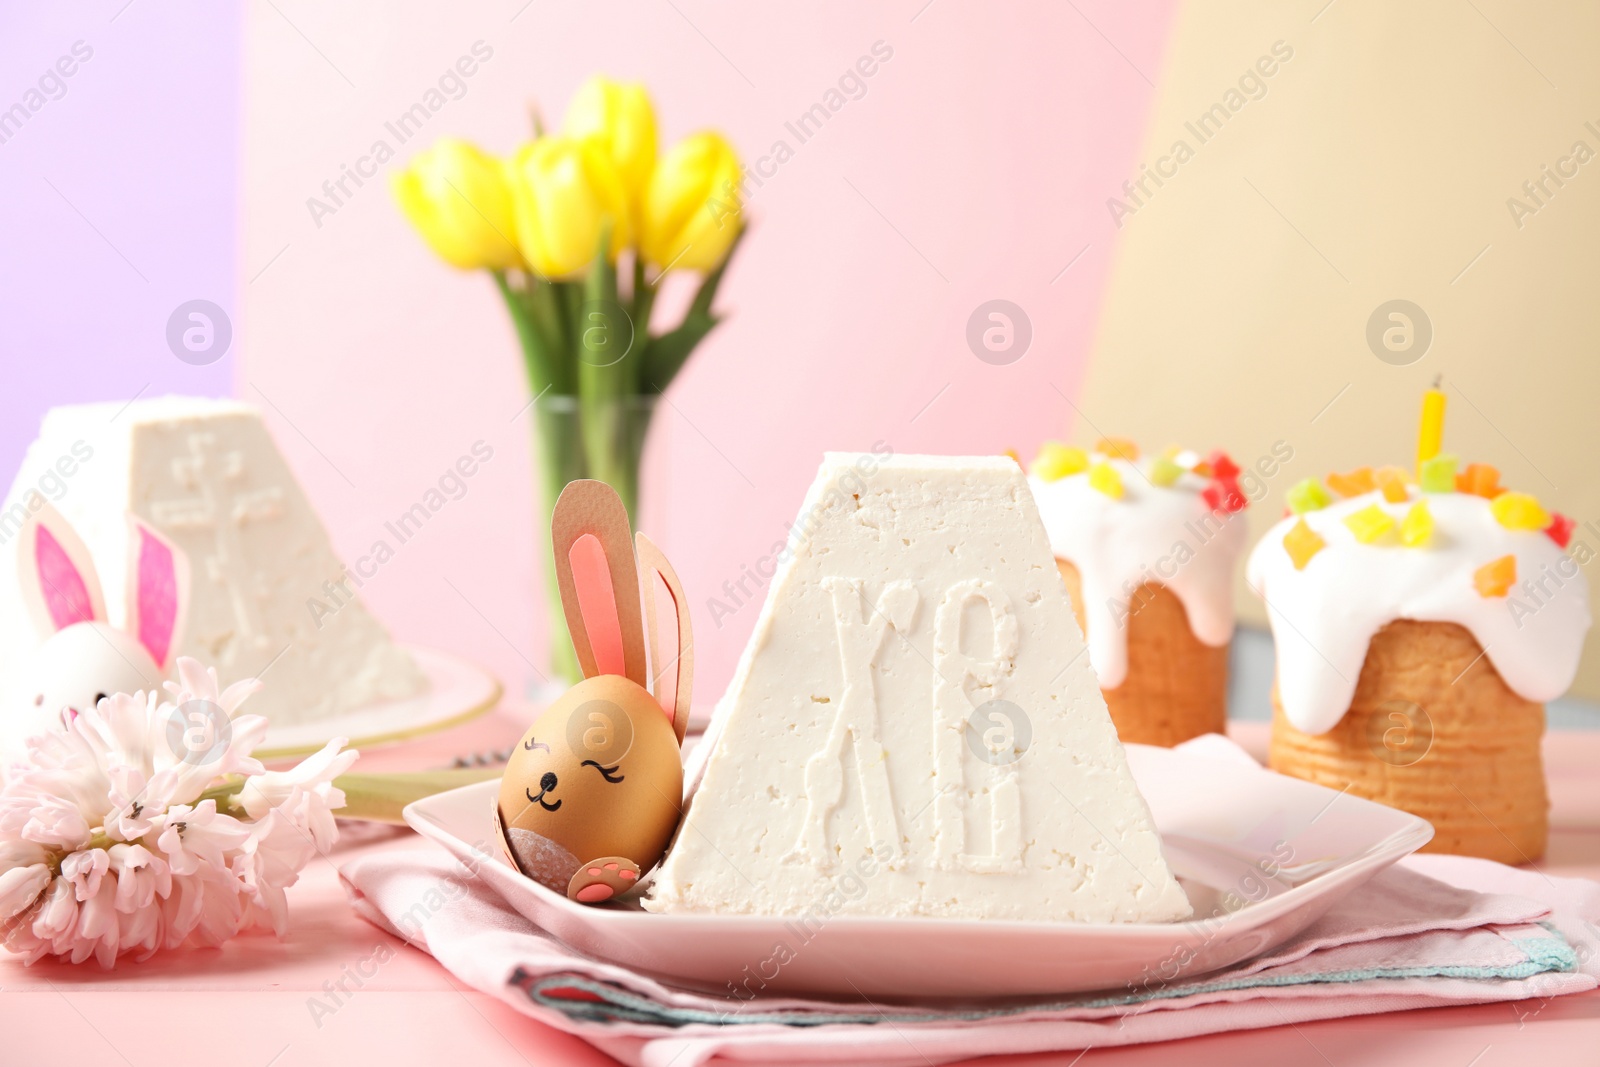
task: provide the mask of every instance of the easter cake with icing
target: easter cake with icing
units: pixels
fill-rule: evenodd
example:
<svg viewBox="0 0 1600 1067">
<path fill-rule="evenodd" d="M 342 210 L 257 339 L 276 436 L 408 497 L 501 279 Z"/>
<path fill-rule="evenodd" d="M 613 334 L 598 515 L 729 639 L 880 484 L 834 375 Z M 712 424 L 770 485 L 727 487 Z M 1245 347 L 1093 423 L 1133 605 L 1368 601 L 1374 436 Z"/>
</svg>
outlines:
<svg viewBox="0 0 1600 1067">
<path fill-rule="evenodd" d="M 1416 475 L 1397 467 L 1367 468 L 1298 483 L 1289 491 L 1290 514 L 1268 532 L 1249 556 L 1247 579 L 1267 604 L 1278 654 L 1270 763 L 1275 769 L 1408 810 L 1434 823 L 1436 834 L 1428 849 L 1520 863 L 1539 857 L 1546 847 L 1548 803 L 1540 754 L 1545 702 L 1564 694 L 1574 678 L 1591 619 L 1586 581 L 1568 549 L 1574 524 L 1525 493 L 1505 490 L 1494 467 L 1435 453 L 1421 462 Z"/>
<path fill-rule="evenodd" d="M 1242 512 L 1250 497 L 1238 467 L 1221 451 L 1206 457 L 1181 449 L 1143 460 L 1133 442 L 1106 438 L 1091 451 L 1050 442 L 1042 447 L 1031 465 L 1029 480 L 1059 569 L 1088 642 L 1088 654 L 1121 740 L 1170 746 L 1199 735 L 1225 729 L 1228 650 L 1235 624 L 1232 583 L 1247 538 Z"/>
</svg>

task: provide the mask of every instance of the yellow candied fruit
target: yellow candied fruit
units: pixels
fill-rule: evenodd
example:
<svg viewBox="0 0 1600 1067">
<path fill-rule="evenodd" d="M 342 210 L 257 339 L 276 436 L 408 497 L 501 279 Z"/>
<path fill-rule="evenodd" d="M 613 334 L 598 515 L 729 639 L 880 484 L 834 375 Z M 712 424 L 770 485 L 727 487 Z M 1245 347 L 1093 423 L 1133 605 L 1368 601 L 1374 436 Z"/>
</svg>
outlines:
<svg viewBox="0 0 1600 1067">
<path fill-rule="evenodd" d="M 1155 458 L 1149 466 L 1148 477 L 1152 484 L 1158 487 L 1169 487 L 1175 484 L 1184 472 L 1184 468 L 1165 456 Z"/>
<path fill-rule="evenodd" d="M 1516 579 L 1516 556 L 1506 555 L 1480 567 L 1474 573 L 1474 584 L 1477 591 L 1482 597 L 1505 597 Z"/>
<path fill-rule="evenodd" d="M 1119 473 L 1109 463 L 1099 462 L 1092 465 L 1089 471 L 1089 485 L 1094 489 L 1114 499 L 1121 499 L 1124 492 L 1123 482 Z"/>
<path fill-rule="evenodd" d="M 1373 472 L 1370 467 L 1361 467 L 1346 473 L 1332 473 L 1326 479 L 1327 485 L 1343 497 L 1348 498 L 1371 492 L 1377 487 Z"/>
<path fill-rule="evenodd" d="M 1508 491 L 1500 494 L 1491 501 L 1490 508 L 1496 520 L 1505 528 L 1516 531 L 1537 531 L 1545 529 L 1551 522 L 1551 516 L 1532 494 Z"/>
<path fill-rule="evenodd" d="M 1325 540 L 1309 527 L 1302 517 L 1284 536 L 1283 545 L 1297 570 L 1304 570 L 1311 559 L 1326 546 Z"/>
<path fill-rule="evenodd" d="M 1395 466 L 1384 466 L 1374 472 L 1374 480 L 1388 502 L 1395 503 L 1405 503 L 1409 498 L 1408 478 L 1405 469 Z"/>
<path fill-rule="evenodd" d="M 1393 517 L 1376 503 L 1344 517 L 1343 521 L 1361 544 L 1372 544 L 1395 527 L 1396 523 Z"/>
<path fill-rule="evenodd" d="M 1008 448 L 1003 451 L 1003 455 L 1011 460 L 1021 466 L 1020 456 L 1016 450 L 1011 448 Z"/>
<path fill-rule="evenodd" d="M 1419 500 L 1410 509 L 1402 521 L 1400 527 L 1400 535 L 1403 544 L 1408 547 L 1423 547 L 1431 540 L 1434 529 L 1434 522 L 1425 500 Z"/>
<path fill-rule="evenodd" d="M 1119 458 L 1132 462 L 1138 460 L 1140 452 L 1136 443 L 1130 439 L 1118 437 L 1105 437 L 1097 441 L 1094 447 L 1094 452 L 1114 458 Z"/>
<path fill-rule="evenodd" d="M 1051 441 L 1042 445 L 1033 462 L 1030 473 L 1045 481 L 1055 481 L 1087 470 L 1089 465 L 1088 454 L 1084 449 Z"/>
</svg>

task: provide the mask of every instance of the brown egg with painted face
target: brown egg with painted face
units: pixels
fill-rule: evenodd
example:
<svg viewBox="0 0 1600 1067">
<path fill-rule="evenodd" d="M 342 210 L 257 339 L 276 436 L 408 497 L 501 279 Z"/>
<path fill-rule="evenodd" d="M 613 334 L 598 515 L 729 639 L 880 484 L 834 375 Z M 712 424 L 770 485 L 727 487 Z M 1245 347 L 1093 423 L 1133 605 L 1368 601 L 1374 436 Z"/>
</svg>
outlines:
<svg viewBox="0 0 1600 1067">
<path fill-rule="evenodd" d="M 601 675 L 581 681 L 539 717 L 511 755 L 501 786 L 499 808 L 507 849 L 524 874 L 565 895 L 575 879 L 601 879 L 570 894 L 581 901 L 586 887 L 593 899 L 608 899 L 619 891 L 611 879 L 629 885 L 660 860 L 679 821 L 683 778 L 679 747 L 672 722 L 649 692 L 622 676 Z"/>
<path fill-rule="evenodd" d="M 569 483 L 558 500 L 551 520 L 554 563 L 569 632 L 584 678 L 540 715 L 512 753 L 497 798 L 497 825 L 505 853 L 524 875 L 581 903 L 600 903 L 632 890 L 664 854 L 680 822 L 683 779 L 680 749 L 687 727 L 693 661 L 688 602 L 672 568 L 658 548 L 643 534 L 630 538 L 627 512 L 613 489 L 601 481 L 581 480 Z M 659 648 L 655 604 L 657 582 L 664 586 L 674 609 L 662 614 L 673 623 L 674 642 Z"/>
</svg>

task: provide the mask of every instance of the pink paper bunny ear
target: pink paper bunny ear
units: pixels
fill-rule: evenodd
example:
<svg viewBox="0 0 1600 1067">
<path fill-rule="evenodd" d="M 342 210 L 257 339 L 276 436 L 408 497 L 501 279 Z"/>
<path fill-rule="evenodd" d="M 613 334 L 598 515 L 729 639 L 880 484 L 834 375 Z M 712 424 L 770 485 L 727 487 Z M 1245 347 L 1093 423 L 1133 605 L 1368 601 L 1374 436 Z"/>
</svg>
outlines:
<svg viewBox="0 0 1600 1067">
<path fill-rule="evenodd" d="M 129 514 L 129 554 L 127 583 L 128 627 L 163 671 L 167 670 L 178 645 L 188 604 L 190 573 L 187 557 L 183 552 L 148 525 Z"/>
<path fill-rule="evenodd" d="M 662 551 L 642 532 L 636 535 L 639 564 L 643 571 L 644 610 L 647 623 L 656 699 L 673 723 L 678 742 L 682 744 L 688 726 L 693 674 L 693 642 L 688 601 L 673 568 Z M 671 655 L 664 658 L 663 646 L 658 640 L 658 624 L 655 600 L 655 584 L 659 577 L 672 601 L 675 639 L 664 650 Z"/>
<path fill-rule="evenodd" d="M 19 540 L 18 567 L 21 594 L 39 635 L 46 636 L 80 622 L 105 620 L 106 614 L 101 588 L 89 551 L 70 525 L 50 504 L 41 502 L 39 507 L 25 522 Z"/>
<path fill-rule="evenodd" d="M 637 568 L 626 510 L 614 489 L 602 481 L 583 479 L 570 482 L 559 497 L 552 518 L 552 540 L 555 568 L 568 627 L 580 667 L 586 678 L 602 674 L 623 675 L 642 687 L 647 686 L 647 670 Z"/>
</svg>

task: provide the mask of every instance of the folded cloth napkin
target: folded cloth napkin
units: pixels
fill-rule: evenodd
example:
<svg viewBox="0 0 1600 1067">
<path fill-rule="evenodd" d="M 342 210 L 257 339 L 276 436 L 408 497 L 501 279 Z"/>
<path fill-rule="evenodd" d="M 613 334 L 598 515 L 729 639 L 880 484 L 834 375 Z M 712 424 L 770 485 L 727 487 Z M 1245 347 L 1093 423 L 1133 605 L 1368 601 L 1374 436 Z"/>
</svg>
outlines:
<svg viewBox="0 0 1600 1067">
<path fill-rule="evenodd" d="M 576 1034 L 620 1060 L 649 1067 L 693 1067 L 719 1054 L 752 1062 L 932 1065 L 980 1055 L 1116 1046 L 1320 1019 L 1444 1005 L 1527 1000 L 1531 1015 L 1546 998 L 1593 989 L 1600 983 L 1600 884 L 1460 857 L 1414 856 L 1375 877 L 1296 937 L 1263 956 L 1199 978 L 1152 983 L 1143 989 L 1057 998 L 924 1006 L 771 997 L 743 1000 L 682 990 L 578 953 L 535 927 L 456 861 L 431 848 L 364 856 L 340 871 L 358 914 L 431 954 L 461 980 L 556 1028 Z M 1217 758 L 1249 758 L 1229 742 L 1207 742 Z"/>
</svg>

